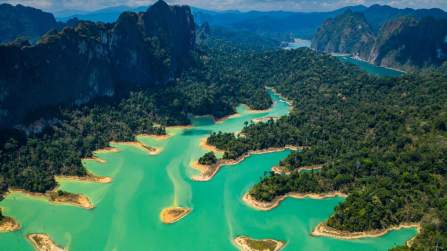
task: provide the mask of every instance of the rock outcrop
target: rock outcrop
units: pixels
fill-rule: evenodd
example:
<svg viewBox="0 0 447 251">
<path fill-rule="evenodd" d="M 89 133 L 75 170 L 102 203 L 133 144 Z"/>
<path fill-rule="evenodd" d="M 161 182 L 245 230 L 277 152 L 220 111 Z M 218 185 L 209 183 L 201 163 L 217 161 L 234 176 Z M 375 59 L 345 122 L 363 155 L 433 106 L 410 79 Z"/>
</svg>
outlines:
<svg viewBox="0 0 447 251">
<path fill-rule="evenodd" d="M 412 16 L 404 16 L 393 19 L 383 24 L 377 32 L 374 32 L 364 15 L 360 13 L 354 13 L 349 11 L 333 19 L 329 19 L 322 25 L 313 39 L 312 46 L 315 50 L 330 53 L 346 53 L 360 58 L 376 65 L 401 68 L 409 70 L 426 67 L 438 66 L 447 60 L 447 19 L 436 19 L 432 17 L 427 17 L 419 18 Z"/>
<path fill-rule="evenodd" d="M 312 41 L 312 47 L 319 51 L 330 53 L 347 53 L 359 55 L 362 57 L 368 57 L 374 43 L 374 33 L 364 17 L 361 13 L 356 13 L 348 10 L 347 12 L 333 19 L 326 20 L 323 25 L 319 28 Z"/>
<path fill-rule="evenodd" d="M 52 31 L 41 37 L 37 44 L 31 45 L 25 43 L 0 45 L 0 116 L 0 127 L 8 127 L 22 122 L 38 115 L 40 111 L 61 105 L 83 104 L 100 97 L 110 97 L 137 88 L 142 88 L 152 85 L 165 83 L 180 73 L 190 60 L 190 55 L 195 43 L 194 21 L 189 6 L 169 6 L 161 0 L 142 13 L 124 12 L 115 23 L 107 24 L 87 22 L 80 22 L 75 28 L 67 27 L 60 32 Z"/>
</svg>

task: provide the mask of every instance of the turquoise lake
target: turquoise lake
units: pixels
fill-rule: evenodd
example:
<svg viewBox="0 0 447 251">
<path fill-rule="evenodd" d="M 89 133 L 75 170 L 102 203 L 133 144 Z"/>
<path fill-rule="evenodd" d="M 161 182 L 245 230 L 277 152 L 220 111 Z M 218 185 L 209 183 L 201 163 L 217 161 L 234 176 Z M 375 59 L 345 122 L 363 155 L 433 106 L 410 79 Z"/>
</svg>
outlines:
<svg viewBox="0 0 447 251">
<path fill-rule="evenodd" d="M 121 151 L 114 153 L 98 153 L 97 157 L 106 160 L 106 164 L 90 160 L 84 160 L 85 167 L 96 175 L 108 176 L 113 179 L 112 183 L 101 184 L 73 181 L 61 181 L 60 185 L 63 190 L 87 195 L 96 206 L 93 211 L 73 206 L 58 205 L 20 193 L 11 193 L 0 204 L 6 215 L 13 217 L 22 225 L 21 230 L 11 233 L 0 234 L 0 250 L 33 250 L 26 237 L 30 233 L 46 233 L 59 245 L 73 251 L 100 250 L 208 250 L 237 250 L 231 240 L 240 235 L 245 235 L 255 238 L 271 238 L 287 242 L 285 250 L 337 250 L 341 251 L 356 250 L 386 250 L 397 245 L 401 245 L 416 234 L 416 229 L 405 229 L 391 232 L 382 237 L 346 241 L 329 238 L 313 237 L 309 235 L 315 226 L 329 217 L 336 205 L 343 201 L 342 197 L 322 200 L 304 199 L 287 199 L 276 208 L 270 211 L 257 211 L 244 204 L 241 199 L 244 193 L 291 151 L 253 155 L 237 165 L 223 167 L 212 180 L 205 182 L 196 182 L 190 178 L 198 173 L 189 165 L 207 151 L 199 147 L 199 141 L 214 131 L 236 132 L 241 130 L 245 121 L 261 117 L 286 115 L 291 108 L 274 93 L 270 93 L 275 103 L 270 111 L 261 113 L 252 113 L 244 106 L 238 106 L 239 117 L 231 118 L 217 124 L 210 118 L 194 119 L 192 128 L 168 129 L 170 137 L 164 141 L 148 137 L 138 137 L 138 141 L 150 146 L 162 148 L 160 155 L 150 155 L 146 152 L 132 146 L 119 144 L 113 145 Z M 176 224 L 166 225 L 161 222 L 159 216 L 162 209 L 171 206 L 179 206 L 192 208 L 192 212 Z"/>
</svg>

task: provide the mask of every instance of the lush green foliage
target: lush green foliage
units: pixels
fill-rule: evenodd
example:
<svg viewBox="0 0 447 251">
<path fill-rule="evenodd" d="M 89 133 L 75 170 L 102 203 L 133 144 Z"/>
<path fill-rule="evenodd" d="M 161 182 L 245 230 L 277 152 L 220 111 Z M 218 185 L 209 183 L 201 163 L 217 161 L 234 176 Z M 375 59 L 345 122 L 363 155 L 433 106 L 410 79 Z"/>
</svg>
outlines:
<svg viewBox="0 0 447 251">
<path fill-rule="evenodd" d="M 346 201 L 339 205 L 328 221 L 328 225 L 342 230 L 359 231 L 384 228 L 404 222 L 422 222 L 425 231 L 416 239 L 415 247 L 434 247 L 445 248 L 446 237 L 445 204 L 447 188 L 447 112 L 447 64 L 437 70 L 428 70 L 394 79 L 373 77 L 345 65 L 330 57 L 317 55 L 309 50 L 290 51 L 248 56 L 247 72 L 256 72 L 259 85 L 271 86 L 296 104 L 294 111 L 288 116 L 275 121 L 247 125 L 242 131 L 243 137 L 224 134 L 213 134 L 207 142 L 226 151 L 224 158 L 236 158 L 250 150 L 284 146 L 290 144 L 310 147 L 300 157 L 308 165 L 325 164 L 321 172 L 294 173 L 290 175 L 269 174 L 251 190 L 251 195 L 260 200 L 271 200 L 275 197 L 292 191 L 310 192 L 342 191 L 350 194 Z"/>
<path fill-rule="evenodd" d="M 55 112 L 51 110 L 45 111 L 48 118 L 43 120 L 47 127 L 39 133 L 32 133 L 28 136 L 24 135 L 22 131 L 8 130 L 0 133 L 0 189 L 4 192 L 10 186 L 37 192 L 43 192 L 53 189 L 56 185 L 53 175 L 86 175 L 86 171 L 82 165 L 81 158 L 91 157 L 93 151 L 108 146 L 110 141 L 134 141 L 134 134 L 165 134 L 164 126 L 190 123 L 188 119 L 190 114 L 199 115 L 210 114 L 218 118 L 234 113 L 234 108 L 240 103 L 245 103 L 254 109 L 266 109 L 271 105 L 271 101 L 264 88 L 253 84 L 244 79 L 244 74 L 235 66 L 228 62 L 232 58 L 215 54 L 216 50 L 198 55 L 195 64 L 183 76 L 172 83 L 135 92 L 122 99 L 106 100 L 98 100 L 87 106 L 77 107 L 66 107 Z M 40 125 L 36 128 L 41 129 Z"/>
<path fill-rule="evenodd" d="M 214 153 L 214 152 L 211 151 L 206 153 L 201 157 L 199 158 L 198 163 L 204 165 L 212 165 L 217 163 L 217 159 Z"/>
</svg>

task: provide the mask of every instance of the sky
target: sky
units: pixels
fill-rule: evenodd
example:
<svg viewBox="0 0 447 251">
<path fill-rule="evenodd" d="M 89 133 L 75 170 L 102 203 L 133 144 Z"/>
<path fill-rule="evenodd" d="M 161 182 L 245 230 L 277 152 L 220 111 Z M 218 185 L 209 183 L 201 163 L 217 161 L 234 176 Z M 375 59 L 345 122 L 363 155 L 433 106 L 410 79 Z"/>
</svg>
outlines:
<svg viewBox="0 0 447 251">
<path fill-rule="evenodd" d="M 244 11 L 251 10 L 276 10 L 299 11 L 324 11 L 333 10 L 345 6 L 362 4 L 368 6 L 374 4 L 384 4 L 400 8 L 440 8 L 447 11 L 447 0 L 164 0 L 170 4 L 178 4 L 187 5 L 209 9 L 218 10 L 240 10 Z M 103 8 L 121 5 L 136 6 L 143 6 L 150 5 L 155 0 L 0 0 L 0 3 L 20 4 L 34 7 L 54 12 L 68 10 L 77 10 L 90 11 Z"/>
</svg>

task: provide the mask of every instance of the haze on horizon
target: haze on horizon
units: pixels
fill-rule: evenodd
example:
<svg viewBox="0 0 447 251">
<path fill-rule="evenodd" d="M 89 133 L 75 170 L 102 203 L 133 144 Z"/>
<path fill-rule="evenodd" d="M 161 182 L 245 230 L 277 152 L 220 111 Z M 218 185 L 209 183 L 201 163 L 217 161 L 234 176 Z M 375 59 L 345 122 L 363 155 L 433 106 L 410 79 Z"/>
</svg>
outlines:
<svg viewBox="0 0 447 251">
<path fill-rule="evenodd" d="M 271 10 L 300 11 L 308 12 L 311 11 L 328 11 L 347 6 L 358 5 L 362 5 L 369 6 L 375 4 L 388 5 L 399 8 L 413 8 L 417 9 L 424 8 L 440 8 L 447 11 L 447 0 L 164 0 L 170 4 L 175 4 L 188 5 L 205 9 L 220 10 L 239 10 L 243 11 L 254 10 L 266 11 Z M 70 10 L 89 11 L 122 5 L 133 6 L 144 6 L 149 5 L 155 2 L 154 0 L 0 0 L 0 3 L 20 4 L 37 8 L 52 12 L 58 12 Z"/>
</svg>

